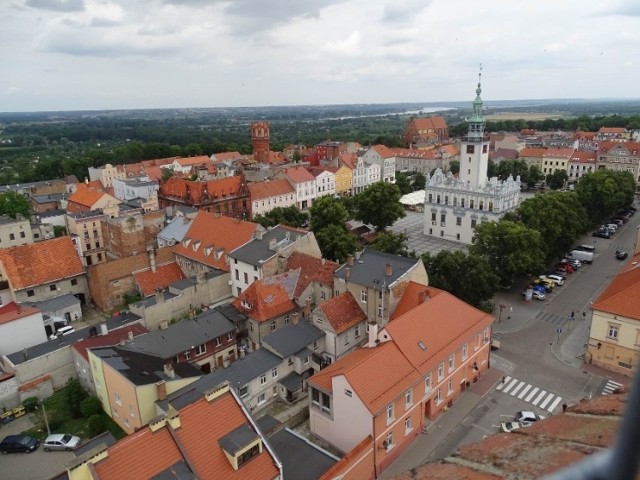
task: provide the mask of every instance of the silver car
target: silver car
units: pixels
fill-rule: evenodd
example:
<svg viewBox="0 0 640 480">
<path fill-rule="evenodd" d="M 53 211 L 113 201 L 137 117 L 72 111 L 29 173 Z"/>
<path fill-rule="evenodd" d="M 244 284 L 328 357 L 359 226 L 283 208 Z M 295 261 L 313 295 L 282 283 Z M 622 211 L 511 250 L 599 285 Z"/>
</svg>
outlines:
<svg viewBox="0 0 640 480">
<path fill-rule="evenodd" d="M 46 439 L 43 444 L 44 450 L 47 451 L 57 450 L 70 451 L 75 449 L 79 446 L 81 441 L 80 437 L 69 434 L 50 434 Z"/>
</svg>

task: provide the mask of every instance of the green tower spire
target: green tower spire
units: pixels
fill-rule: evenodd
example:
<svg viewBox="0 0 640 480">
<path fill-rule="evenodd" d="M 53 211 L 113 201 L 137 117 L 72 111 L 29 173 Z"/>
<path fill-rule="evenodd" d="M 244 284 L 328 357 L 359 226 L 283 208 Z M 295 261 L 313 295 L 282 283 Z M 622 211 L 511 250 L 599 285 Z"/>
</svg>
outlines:
<svg viewBox="0 0 640 480">
<path fill-rule="evenodd" d="M 473 111 L 472 115 L 469 119 L 468 137 L 471 139 L 475 139 L 479 140 L 483 139 L 485 124 L 485 120 L 482 114 L 483 102 L 480 95 L 482 91 L 481 86 L 481 81 L 482 65 L 480 65 L 480 71 L 478 77 L 478 82 L 476 92 L 476 97 L 473 103 Z"/>
</svg>

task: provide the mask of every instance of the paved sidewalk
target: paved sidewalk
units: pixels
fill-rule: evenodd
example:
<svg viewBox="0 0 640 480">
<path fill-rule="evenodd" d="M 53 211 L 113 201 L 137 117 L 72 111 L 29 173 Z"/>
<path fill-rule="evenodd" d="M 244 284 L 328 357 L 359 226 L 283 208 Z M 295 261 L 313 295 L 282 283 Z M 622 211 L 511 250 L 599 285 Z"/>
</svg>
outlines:
<svg viewBox="0 0 640 480">
<path fill-rule="evenodd" d="M 416 439 L 378 478 L 384 480 L 411 469 L 426 462 L 432 453 L 477 405 L 502 377 L 504 372 L 493 367 L 485 373 L 479 380 L 465 391 L 446 412 L 442 413 L 428 428 L 428 434 L 420 434 Z"/>
</svg>

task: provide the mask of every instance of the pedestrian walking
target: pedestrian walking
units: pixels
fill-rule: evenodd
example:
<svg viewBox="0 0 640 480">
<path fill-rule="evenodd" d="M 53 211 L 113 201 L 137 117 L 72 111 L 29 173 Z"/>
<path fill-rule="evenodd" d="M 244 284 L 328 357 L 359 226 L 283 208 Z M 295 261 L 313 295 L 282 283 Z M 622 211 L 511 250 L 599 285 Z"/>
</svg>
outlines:
<svg viewBox="0 0 640 480">
<path fill-rule="evenodd" d="M 573 320 L 575 316 L 575 312 L 573 311 L 571 311 L 570 318 L 572 320 Z"/>
<path fill-rule="evenodd" d="M 566 403 L 563 403 L 562 406 L 563 413 L 565 413 L 568 407 Z"/>
<path fill-rule="evenodd" d="M 586 312 L 583 311 L 582 314 L 582 319 L 585 320 L 586 318 Z"/>
</svg>

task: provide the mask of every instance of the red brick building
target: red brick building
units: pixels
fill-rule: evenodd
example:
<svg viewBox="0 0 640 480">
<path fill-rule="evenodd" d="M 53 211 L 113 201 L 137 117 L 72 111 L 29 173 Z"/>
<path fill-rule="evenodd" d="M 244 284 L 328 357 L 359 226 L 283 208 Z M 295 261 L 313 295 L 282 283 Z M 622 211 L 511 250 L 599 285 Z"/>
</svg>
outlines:
<svg viewBox="0 0 640 480">
<path fill-rule="evenodd" d="M 403 135 L 404 141 L 408 144 L 420 144 L 441 142 L 449 138 L 448 129 L 445 118 L 441 116 L 426 117 L 411 118 L 408 122 Z"/>
<path fill-rule="evenodd" d="M 268 122 L 252 122 L 251 127 L 253 154 L 255 160 L 262 163 L 267 163 L 267 159 L 270 151 L 270 130 Z"/>
</svg>

